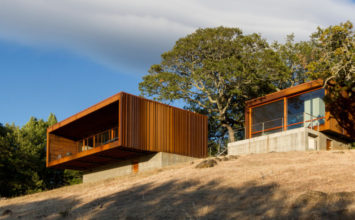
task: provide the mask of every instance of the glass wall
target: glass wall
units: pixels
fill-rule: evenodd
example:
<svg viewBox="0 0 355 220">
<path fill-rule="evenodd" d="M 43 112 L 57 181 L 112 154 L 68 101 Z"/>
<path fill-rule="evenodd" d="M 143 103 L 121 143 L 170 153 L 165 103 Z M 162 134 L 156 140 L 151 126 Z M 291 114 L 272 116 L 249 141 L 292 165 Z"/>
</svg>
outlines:
<svg viewBox="0 0 355 220">
<path fill-rule="evenodd" d="M 309 126 L 313 123 L 318 124 L 316 123 L 324 124 L 325 110 L 325 105 L 323 99 L 325 93 L 323 89 L 319 89 L 314 91 L 297 96 L 293 97 L 287 99 L 287 108 L 288 115 L 287 119 L 288 129 L 291 129 L 305 126 Z"/>
<path fill-rule="evenodd" d="M 326 123 L 325 122 L 325 104 L 323 100 L 325 93 L 324 89 L 319 89 L 314 91 L 306 93 L 293 97 L 287 98 L 287 124 L 286 122 L 287 129 L 292 129 L 305 126 L 306 127 L 312 127 Z M 284 107 L 284 103 L 283 99 L 278 101 L 259 106 L 251 109 L 252 114 L 251 125 L 251 137 L 256 137 L 265 134 L 275 133 L 283 130 L 284 122 L 285 124 Z"/>
<path fill-rule="evenodd" d="M 282 131 L 284 112 L 284 103 L 283 99 L 278 101 L 274 102 L 264 105 L 257 107 L 252 108 L 252 127 L 251 129 L 252 133 L 252 137 L 260 136 L 263 134 L 268 134 L 277 132 Z"/>
</svg>

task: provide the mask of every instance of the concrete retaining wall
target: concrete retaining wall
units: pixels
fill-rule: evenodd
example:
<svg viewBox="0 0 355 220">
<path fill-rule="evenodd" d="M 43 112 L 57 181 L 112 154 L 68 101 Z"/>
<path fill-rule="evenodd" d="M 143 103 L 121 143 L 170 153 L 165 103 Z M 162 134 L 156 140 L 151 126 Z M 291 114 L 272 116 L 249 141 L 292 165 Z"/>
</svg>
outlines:
<svg viewBox="0 0 355 220">
<path fill-rule="evenodd" d="M 162 152 L 154 153 L 129 160 L 100 167 L 96 169 L 85 172 L 83 176 L 83 183 L 89 182 L 93 182 L 115 177 L 127 175 L 137 172 L 142 172 L 159 168 L 161 168 L 175 164 L 184 162 L 188 162 L 196 159 L 196 158 L 180 155 Z"/>
<path fill-rule="evenodd" d="M 327 150 L 327 140 L 330 140 L 330 149 L 349 149 L 350 145 L 334 139 L 320 132 L 311 129 L 305 128 L 299 128 L 290 130 L 248 139 L 235 142 L 228 144 L 228 155 L 238 155 L 254 153 L 282 152 L 293 151 L 321 150 Z"/>
</svg>

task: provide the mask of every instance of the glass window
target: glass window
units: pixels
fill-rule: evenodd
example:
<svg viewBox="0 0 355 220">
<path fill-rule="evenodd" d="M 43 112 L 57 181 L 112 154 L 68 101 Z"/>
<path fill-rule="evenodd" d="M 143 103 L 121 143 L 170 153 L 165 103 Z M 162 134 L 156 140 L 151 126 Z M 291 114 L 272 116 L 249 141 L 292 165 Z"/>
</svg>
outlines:
<svg viewBox="0 0 355 220">
<path fill-rule="evenodd" d="M 287 120 L 288 122 L 288 129 L 298 128 L 304 126 L 303 122 L 306 122 L 305 126 L 308 126 L 312 124 L 312 122 L 316 124 L 319 122 L 320 124 L 324 124 L 324 119 L 316 119 L 319 118 L 325 117 L 325 105 L 323 100 L 324 94 L 324 89 L 320 89 L 314 91 L 297 96 L 288 99 L 288 104 L 287 102 L 288 110 L 287 108 L 288 114 Z"/>
<path fill-rule="evenodd" d="M 278 101 L 274 102 L 257 107 L 253 108 L 252 109 L 252 137 L 260 136 L 263 132 L 265 134 L 268 133 L 273 133 L 277 132 L 282 131 L 283 120 L 284 114 L 284 103 L 283 99 Z"/>
</svg>

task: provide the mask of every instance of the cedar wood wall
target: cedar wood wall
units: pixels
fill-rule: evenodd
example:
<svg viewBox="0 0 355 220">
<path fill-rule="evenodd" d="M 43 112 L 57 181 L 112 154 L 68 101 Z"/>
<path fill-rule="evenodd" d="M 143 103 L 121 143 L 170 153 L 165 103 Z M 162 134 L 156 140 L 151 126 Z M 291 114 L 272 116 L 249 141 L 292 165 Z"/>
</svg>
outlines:
<svg viewBox="0 0 355 220">
<path fill-rule="evenodd" d="M 74 154 L 78 153 L 78 149 L 77 144 L 76 142 L 66 138 L 51 134 L 49 134 L 50 145 L 49 154 L 49 161 L 52 161 L 58 159 L 57 157 L 59 154 L 63 157 L 65 157 L 67 152 L 72 152 L 70 153 Z"/>
<path fill-rule="evenodd" d="M 120 118 L 122 146 L 146 151 L 174 153 L 194 157 L 207 157 L 208 123 L 207 116 L 202 115 L 176 108 L 160 103 L 121 92 L 120 105 L 122 109 L 122 113 Z"/>
</svg>

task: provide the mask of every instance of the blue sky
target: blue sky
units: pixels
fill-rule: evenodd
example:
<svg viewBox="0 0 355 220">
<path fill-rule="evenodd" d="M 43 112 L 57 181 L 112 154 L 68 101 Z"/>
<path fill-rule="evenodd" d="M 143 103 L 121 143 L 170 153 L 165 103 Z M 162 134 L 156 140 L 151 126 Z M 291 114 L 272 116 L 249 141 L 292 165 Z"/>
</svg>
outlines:
<svg viewBox="0 0 355 220">
<path fill-rule="evenodd" d="M 164 0 L 148 1 L 134 0 L 128 1 L 114 0 L 88 1 L 74 0 L 50 1 L 44 0 L 0 0 L 0 123 L 14 123 L 21 126 L 27 122 L 31 116 L 46 119 L 51 111 L 61 120 L 98 102 L 120 91 L 139 94 L 138 84 L 151 65 L 160 61 L 160 54 L 170 49 L 177 39 L 193 32 L 196 28 L 221 26 L 239 27 L 246 33 L 258 32 L 269 41 L 283 41 L 287 34 L 294 33 L 297 40 L 306 40 L 311 33 L 315 31 L 317 26 L 325 27 L 349 20 L 355 23 L 355 2 L 346 0 L 292 0 L 288 1 L 274 0 L 267 1 L 261 0 L 240 1 L 230 0 L 213 1 L 209 0 Z"/>
<path fill-rule="evenodd" d="M 0 95 L 1 99 L 0 106 L 0 123 L 14 122 L 18 125 L 22 125 L 28 121 L 31 116 L 42 118 L 47 118 L 51 111 L 61 120 L 101 100 L 121 91 L 126 91 L 130 93 L 139 94 L 137 85 L 140 80 L 140 76 L 133 74 L 128 74 L 120 72 L 96 63 L 90 60 L 64 51 L 56 50 L 46 50 L 33 48 L 8 42 L 0 41 L 0 68 L 1 66 Z"/>
</svg>

